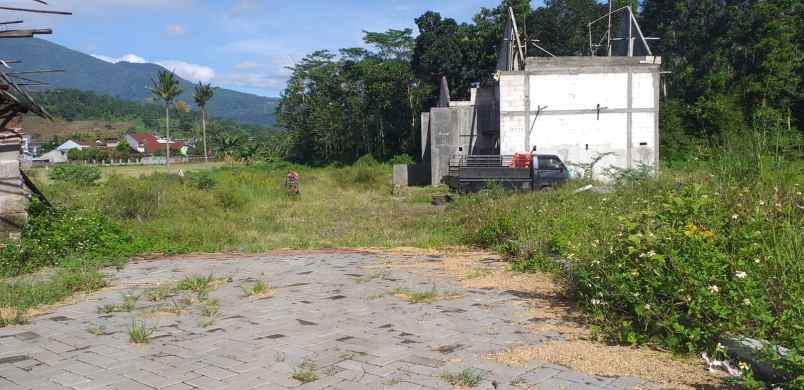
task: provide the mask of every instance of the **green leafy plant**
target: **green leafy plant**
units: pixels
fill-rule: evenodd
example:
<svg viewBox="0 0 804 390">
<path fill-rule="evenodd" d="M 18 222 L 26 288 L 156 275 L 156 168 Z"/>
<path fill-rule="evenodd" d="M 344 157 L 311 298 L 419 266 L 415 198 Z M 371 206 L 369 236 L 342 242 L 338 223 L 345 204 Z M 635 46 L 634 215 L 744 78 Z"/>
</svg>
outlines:
<svg viewBox="0 0 804 390">
<path fill-rule="evenodd" d="M 316 367 L 312 361 L 306 360 L 295 369 L 291 377 L 303 383 L 308 383 L 316 381 L 318 377 L 315 371 Z"/>
<path fill-rule="evenodd" d="M 243 208 L 248 203 L 248 199 L 243 193 L 236 189 L 228 188 L 217 188 L 213 193 L 216 201 L 219 206 L 226 210 L 238 210 Z"/>
<path fill-rule="evenodd" d="M 57 165 L 51 168 L 48 175 L 51 180 L 81 185 L 94 185 L 102 176 L 100 169 L 98 167 L 85 165 L 71 165 Z"/>
<path fill-rule="evenodd" d="M 415 163 L 415 160 L 408 154 L 402 154 L 394 156 L 390 161 L 389 159 L 389 164 L 394 165 L 400 164 L 411 165 Z"/>
<path fill-rule="evenodd" d="M 112 264 L 120 261 L 126 256 L 138 250 L 131 238 L 118 226 L 99 213 L 91 211 L 46 209 L 35 201 L 30 208 L 30 219 L 23 229 L 20 240 L 7 242 L 0 251 L 0 275 L 16 275 L 32 272 L 44 266 L 57 266 L 78 259 L 82 262 L 97 262 Z"/>
<path fill-rule="evenodd" d="M 174 296 L 176 292 L 176 288 L 170 285 L 163 285 L 153 288 L 147 289 L 144 293 L 146 300 L 153 302 L 158 302 L 170 297 Z"/>
<path fill-rule="evenodd" d="M 178 283 L 176 287 L 178 290 L 191 291 L 196 293 L 200 293 L 208 291 L 211 287 L 215 279 L 213 275 L 211 274 L 206 276 L 194 275 L 188 276 L 183 279 Z"/>
<path fill-rule="evenodd" d="M 131 324 L 128 329 L 129 341 L 134 344 L 145 344 L 149 343 L 151 337 L 155 331 L 153 328 L 148 327 L 144 321 L 138 321 L 134 320 Z"/>
<path fill-rule="evenodd" d="M 430 290 L 424 291 L 416 291 L 402 288 L 395 290 L 395 294 L 399 295 L 404 299 L 411 303 L 430 303 L 439 298 L 441 295 L 434 285 Z"/>
<path fill-rule="evenodd" d="M 270 286 L 263 281 L 259 280 L 254 282 L 252 286 L 248 287 L 244 286 L 243 290 L 246 296 L 258 297 L 267 296 L 269 295 L 271 290 Z"/>
<path fill-rule="evenodd" d="M 448 383 L 453 386 L 470 387 L 474 387 L 482 383 L 485 378 L 485 374 L 483 372 L 471 369 L 465 369 L 457 373 L 445 372 L 441 374 L 441 378 Z"/>
</svg>

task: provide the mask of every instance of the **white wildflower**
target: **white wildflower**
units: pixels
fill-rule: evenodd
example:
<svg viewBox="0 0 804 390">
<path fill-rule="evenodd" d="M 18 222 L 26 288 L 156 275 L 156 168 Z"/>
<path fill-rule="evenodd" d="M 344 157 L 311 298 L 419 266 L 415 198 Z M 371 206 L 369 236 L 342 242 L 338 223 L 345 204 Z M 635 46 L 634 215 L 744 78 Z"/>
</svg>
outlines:
<svg viewBox="0 0 804 390">
<path fill-rule="evenodd" d="M 719 287 L 715 285 L 712 285 L 708 287 L 708 290 L 712 293 L 718 293 L 719 291 Z"/>
<path fill-rule="evenodd" d="M 644 307 L 645 310 L 649 310 L 651 309 L 651 305 L 649 304 L 645 304 Z"/>
<path fill-rule="evenodd" d="M 739 217 L 739 215 L 737 214 L 733 214 L 731 218 L 734 220 L 737 220 Z"/>
<path fill-rule="evenodd" d="M 591 304 L 597 306 L 602 304 L 602 301 L 597 299 L 593 299 L 589 302 L 591 302 Z"/>
<path fill-rule="evenodd" d="M 748 306 L 752 305 L 751 304 L 751 303 L 750 299 L 746 298 L 743 301 L 743 305 Z"/>
<path fill-rule="evenodd" d="M 743 279 L 747 277 L 747 273 L 743 271 L 737 271 L 735 274 L 735 276 L 739 279 Z"/>
</svg>

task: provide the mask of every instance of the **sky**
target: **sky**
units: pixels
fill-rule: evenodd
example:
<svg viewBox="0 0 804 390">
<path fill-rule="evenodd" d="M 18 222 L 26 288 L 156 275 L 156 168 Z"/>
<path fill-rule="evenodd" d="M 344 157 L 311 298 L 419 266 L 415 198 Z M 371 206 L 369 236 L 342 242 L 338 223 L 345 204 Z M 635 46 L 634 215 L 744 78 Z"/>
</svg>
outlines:
<svg viewBox="0 0 804 390">
<path fill-rule="evenodd" d="M 159 63 L 187 80 L 209 82 L 214 85 L 264 96 L 279 96 L 290 73 L 286 68 L 315 50 L 362 46 L 363 31 L 383 31 L 390 29 L 415 28 L 414 19 L 430 9 L 461 22 L 468 21 L 482 7 L 496 7 L 498 0 L 199 0 L 48 0 L 50 6 L 45 9 L 71 11 L 73 16 L 50 16 L 4 12 L 5 19 L 25 19 L 28 27 L 51 27 L 55 34 L 43 38 L 110 62 L 122 61 Z M 6 6 L 43 8 L 31 0 L 8 0 L 0 2 Z"/>
</svg>

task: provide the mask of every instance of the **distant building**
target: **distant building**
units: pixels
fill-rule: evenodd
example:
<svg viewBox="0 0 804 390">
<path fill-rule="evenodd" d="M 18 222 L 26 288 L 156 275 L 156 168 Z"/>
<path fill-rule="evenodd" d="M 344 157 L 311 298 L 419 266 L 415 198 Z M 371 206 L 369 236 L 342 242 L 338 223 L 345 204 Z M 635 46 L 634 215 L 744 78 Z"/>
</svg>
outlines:
<svg viewBox="0 0 804 390">
<path fill-rule="evenodd" d="M 33 161 L 36 162 L 48 164 L 48 163 L 52 164 L 63 163 L 68 161 L 67 152 L 57 149 L 55 149 L 38 157 L 33 158 Z"/>
<path fill-rule="evenodd" d="M 92 147 L 93 146 L 79 141 L 68 140 L 62 144 L 55 149 L 67 153 L 71 150 L 75 149 L 80 150 Z"/>
<path fill-rule="evenodd" d="M 108 138 L 104 139 L 97 139 L 95 142 L 95 146 L 101 148 L 113 148 L 117 147 L 120 143 L 120 140 L 116 138 Z"/>
<path fill-rule="evenodd" d="M 147 155 L 160 153 L 165 151 L 167 140 L 159 138 L 150 133 L 137 133 L 135 134 L 127 134 L 125 140 L 133 151 L 138 153 Z M 187 147 L 183 141 L 172 141 L 170 150 L 182 154 L 186 154 Z"/>
</svg>

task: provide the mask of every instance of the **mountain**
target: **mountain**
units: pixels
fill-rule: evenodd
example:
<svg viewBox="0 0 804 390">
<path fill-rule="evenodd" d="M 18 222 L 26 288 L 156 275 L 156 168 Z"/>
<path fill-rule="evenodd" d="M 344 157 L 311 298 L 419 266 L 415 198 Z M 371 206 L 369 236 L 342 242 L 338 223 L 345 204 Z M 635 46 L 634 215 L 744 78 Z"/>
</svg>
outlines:
<svg viewBox="0 0 804 390">
<path fill-rule="evenodd" d="M 66 72 L 37 74 L 29 77 L 49 83 L 49 89 L 76 89 L 138 102 L 150 102 L 153 95 L 145 88 L 151 85 L 151 81 L 163 67 L 149 63 L 135 63 L 121 62 L 114 64 L 100 60 L 90 55 L 70 49 L 46 40 L 33 38 L 31 39 L 0 39 L 0 58 L 20 60 L 21 63 L 12 65 L 13 72 L 17 72 L 47 69 L 60 69 Z M 230 119 L 237 122 L 265 126 L 272 126 L 274 122 L 274 112 L 278 99 L 259 96 L 216 87 L 214 98 L 208 104 L 208 110 L 211 116 Z M 181 82 L 184 92 L 179 98 L 194 108 L 192 96 L 194 84 L 182 79 Z"/>
</svg>

